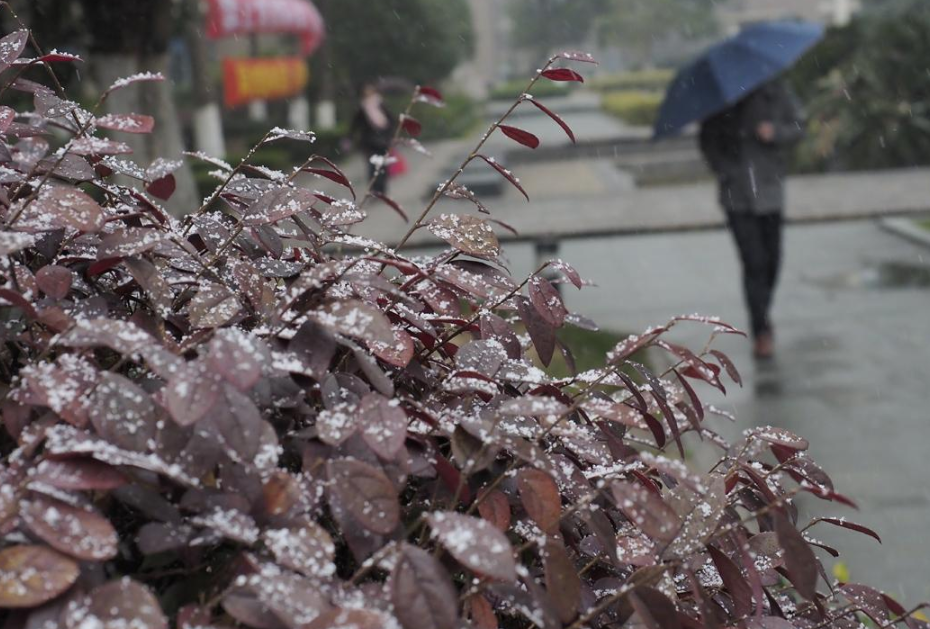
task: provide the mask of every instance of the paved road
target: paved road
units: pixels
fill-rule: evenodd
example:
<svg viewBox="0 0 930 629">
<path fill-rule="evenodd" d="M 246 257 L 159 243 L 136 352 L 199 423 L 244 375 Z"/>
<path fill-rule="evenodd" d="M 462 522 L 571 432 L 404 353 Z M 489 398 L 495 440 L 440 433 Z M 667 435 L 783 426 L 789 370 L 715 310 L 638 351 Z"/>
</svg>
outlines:
<svg viewBox="0 0 930 629">
<path fill-rule="evenodd" d="M 838 490 L 858 500 L 861 512 L 814 501 L 815 514 L 843 515 L 877 529 L 885 544 L 842 530 L 815 530 L 815 536 L 840 548 L 855 580 L 870 583 L 910 602 L 930 599 L 930 545 L 926 542 L 930 515 L 930 415 L 927 392 L 930 351 L 930 288 L 882 286 L 880 269 L 889 263 L 930 270 L 930 251 L 885 232 L 870 220 L 823 225 L 792 226 L 787 229 L 785 268 L 774 314 L 778 340 L 778 359 L 770 365 L 755 365 L 747 341 L 726 338 L 720 346 L 734 358 L 746 379 L 745 388 L 731 390 L 729 399 L 711 401 L 736 413 L 738 426 L 718 425 L 730 436 L 747 427 L 770 424 L 785 427 L 810 439 L 812 456 L 832 475 Z M 727 232 L 704 232 L 564 241 L 559 254 L 599 286 L 579 292 L 566 288 L 568 306 L 614 330 L 637 331 L 686 311 L 713 314 L 745 327 L 735 254 Z M 532 246 L 516 244 L 507 247 L 515 275 L 531 272 L 535 264 Z M 680 330 L 677 338 L 688 346 L 702 347 L 707 331 L 697 326 Z"/>
</svg>

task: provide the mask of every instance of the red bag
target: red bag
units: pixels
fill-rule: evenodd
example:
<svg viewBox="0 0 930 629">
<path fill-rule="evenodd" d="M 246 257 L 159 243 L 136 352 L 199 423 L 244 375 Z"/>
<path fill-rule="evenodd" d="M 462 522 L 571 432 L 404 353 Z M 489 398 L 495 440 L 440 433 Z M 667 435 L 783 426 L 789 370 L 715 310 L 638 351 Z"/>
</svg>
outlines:
<svg viewBox="0 0 930 629">
<path fill-rule="evenodd" d="M 403 155 L 394 149 L 391 149 L 389 156 L 391 161 L 388 167 L 388 174 L 392 177 L 398 176 L 406 173 L 408 168 L 406 160 Z"/>
</svg>

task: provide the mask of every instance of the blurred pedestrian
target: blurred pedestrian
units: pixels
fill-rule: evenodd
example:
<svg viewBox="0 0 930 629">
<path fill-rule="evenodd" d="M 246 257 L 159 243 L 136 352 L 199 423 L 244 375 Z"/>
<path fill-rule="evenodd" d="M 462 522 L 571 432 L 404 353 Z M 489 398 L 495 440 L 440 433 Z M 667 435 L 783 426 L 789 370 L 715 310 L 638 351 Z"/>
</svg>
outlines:
<svg viewBox="0 0 930 629">
<path fill-rule="evenodd" d="M 733 235 L 742 265 L 744 290 L 754 341 L 754 353 L 757 358 L 771 358 L 774 352 L 773 328 L 770 316 L 781 261 L 783 216 L 785 197 L 786 149 L 800 140 L 804 133 L 804 116 L 796 97 L 785 83 L 777 79 L 762 85 L 733 106 L 705 121 L 701 127 L 700 140 L 701 150 L 718 180 L 720 202 L 727 216 L 728 225 Z"/>
<path fill-rule="evenodd" d="M 382 95 L 374 84 L 364 84 L 359 93 L 359 107 L 351 123 L 350 138 L 354 141 L 365 157 L 368 168 L 369 180 L 373 180 L 371 187 L 372 192 L 383 194 L 387 192 L 388 166 L 387 159 L 395 129 L 394 117 L 384 104 Z"/>
</svg>

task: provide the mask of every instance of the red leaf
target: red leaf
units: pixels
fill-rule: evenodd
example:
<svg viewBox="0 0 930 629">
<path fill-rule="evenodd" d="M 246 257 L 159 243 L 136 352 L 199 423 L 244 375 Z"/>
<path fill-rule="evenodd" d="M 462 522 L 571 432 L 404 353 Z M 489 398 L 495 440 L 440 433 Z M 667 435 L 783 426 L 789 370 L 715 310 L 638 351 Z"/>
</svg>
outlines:
<svg viewBox="0 0 930 629">
<path fill-rule="evenodd" d="M 539 146 L 540 142 L 537 136 L 520 128 L 506 125 L 498 125 L 498 128 L 507 136 L 519 143 L 530 148 L 535 149 Z"/>
<path fill-rule="evenodd" d="M 528 290 L 530 301 L 535 309 L 546 322 L 557 328 L 563 325 L 568 312 L 564 305 L 560 294 L 548 280 L 537 275 L 533 275 L 530 280 Z"/>
<path fill-rule="evenodd" d="M 414 118 L 405 114 L 401 114 L 401 123 L 402 129 L 410 135 L 416 137 L 420 135 L 422 131 L 422 124 Z"/>
<path fill-rule="evenodd" d="M 568 68 L 553 68 L 542 71 L 541 75 L 550 80 L 560 82 L 584 82 L 584 78 L 578 73 Z"/>
<path fill-rule="evenodd" d="M 109 114 L 102 117 L 97 120 L 97 126 L 106 129 L 128 133 L 139 134 L 146 134 L 152 132 L 155 122 L 154 117 L 140 114 Z"/>
<path fill-rule="evenodd" d="M 811 523 L 811 525 L 821 522 L 825 522 L 829 524 L 862 533 L 876 539 L 879 543 L 883 543 L 880 537 L 876 532 L 869 528 L 853 522 L 850 522 L 842 518 L 816 518 Z"/>
<path fill-rule="evenodd" d="M 148 193 L 157 198 L 166 201 L 172 196 L 176 189 L 176 180 L 173 174 L 169 174 L 152 182 L 146 189 Z"/>
<path fill-rule="evenodd" d="M 512 172 L 506 169 L 493 158 L 480 154 L 476 156 L 481 158 L 496 170 L 521 192 L 528 202 L 529 200 L 528 195 Z"/>
<path fill-rule="evenodd" d="M 742 386 L 742 379 L 737 369 L 727 355 L 718 350 L 713 349 L 709 352 L 715 356 L 730 377 L 737 385 Z"/>
<path fill-rule="evenodd" d="M 668 542 L 674 540 L 682 524 L 675 511 L 659 496 L 639 484 L 634 484 L 630 482 L 617 482 L 612 485 L 612 491 L 615 501 L 622 512 L 633 524 L 647 535 L 661 541 Z"/>
<path fill-rule="evenodd" d="M 417 89 L 417 101 L 424 102 L 437 107 L 443 107 L 445 104 L 443 97 L 440 91 L 434 88 L 426 86 L 419 86 Z"/>
<path fill-rule="evenodd" d="M 500 581 L 511 582 L 516 579 L 516 565 L 513 554 L 513 549 L 507 537 L 490 523 L 484 520 L 453 512 L 433 512 L 427 519 L 434 535 L 456 560 L 471 570 L 483 576 Z"/>
<path fill-rule="evenodd" d="M 97 276 L 119 265 L 123 258 L 119 257 L 114 258 L 109 258 L 92 263 L 87 269 L 87 274 L 90 276 Z"/>
<path fill-rule="evenodd" d="M 327 473 L 329 481 L 330 500 L 335 500 L 355 518 L 370 532 L 385 535 L 391 533 L 400 522 L 401 513 L 396 490 L 384 472 L 366 463 L 351 459 L 339 459 L 328 462 Z"/>
<path fill-rule="evenodd" d="M 14 290 L 5 288 L 0 288 L 0 299 L 6 300 L 15 307 L 22 309 L 25 314 L 31 319 L 35 319 L 38 315 L 31 303 L 25 299 L 22 295 Z"/>
<path fill-rule="evenodd" d="M 496 489 L 481 495 L 478 505 L 478 510 L 481 517 L 495 525 L 495 527 L 505 533 L 509 528 L 511 523 L 511 512 L 508 500 L 505 494 Z"/>
<path fill-rule="evenodd" d="M 316 175 L 321 176 L 347 188 L 351 192 L 353 199 L 356 198 L 356 194 L 349 180 L 343 172 L 330 160 L 321 156 L 314 156 L 310 163 L 320 161 L 327 165 L 329 169 L 306 167 L 302 169 L 305 172 L 309 172 Z"/>
<path fill-rule="evenodd" d="M 361 421 L 363 438 L 372 450 L 380 457 L 386 460 L 393 460 L 404 445 L 407 433 L 407 416 L 396 400 L 390 400 L 376 393 L 371 393 L 362 398 L 358 411 Z"/>
<path fill-rule="evenodd" d="M 37 58 L 36 61 L 47 63 L 66 62 L 83 62 L 83 60 L 80 56 L 69 53 L 58 52 L 54 53 L 49 53 Z"/>
<path fill-rule="evenodd" d="M 65 298 L 68 294 L 71 288 L 73 278 L 70 269 L 57 265 L 48 265 L 38 270 L 35 277 L 38 287 L 48 296 L 57 301 Z"/>
<path fill-rule="evenodd" d="M 785 553 L 786 567 L 792 583 L 800 595 L 809 600 L 814 600 L 819 572 L 816 557 L 807 542 L 794 526 L 783 514 L 776 512 L 773 516 L 775 524 L 775 529 L 779 543 Z"/>
<path fill-rule="evenodd" d="M 547 115 L 561 127 L 574 144 L 577 141 L 572 130 L 564 120 L 541 103 L 537 99 L 530 97 L 524 97 L 524 100 L 528 100 L 530 102 Z"/>
<path fill-rule="evenodd" d="M 555 533 L 558 529 L 561 516 L 561 499 L 558 487 L 553 479 L 546 473 L 536 469 L 529 468 L 520 472 L 516 478 L 521 500 L 528 514 L 539 526 L 545 533 Z"/>
<path fill-rule="evenodd" d="M 746 616 L 752 611 L 752 590 L 739 568 L 725 553 L 713 546 L 708 546 L 707 549 L 735 605 L 735 612 L 737 616 Z"/>
<path fill-rule="evenodd" d="M 0 72 L 11 64 L 22 54 L 28 39 L 28 30 L 18 30 L 0 39 Z"/>
<path fill-rule="evenodd" d="M 0 549 L 0 608 L 31 608 L 36 607 L 62 594 L 76 581 L 80 573 L 80 569 L 77 563 L 45 546 L 35 545 L 15 545 Z"/>
</svg>

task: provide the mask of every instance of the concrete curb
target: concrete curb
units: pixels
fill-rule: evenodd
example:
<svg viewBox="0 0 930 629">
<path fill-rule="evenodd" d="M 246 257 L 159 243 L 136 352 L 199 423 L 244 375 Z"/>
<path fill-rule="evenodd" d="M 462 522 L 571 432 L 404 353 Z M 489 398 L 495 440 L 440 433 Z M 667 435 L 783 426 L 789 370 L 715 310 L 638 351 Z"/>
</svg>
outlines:
<svg viewBox="0 0 930 629">
<path fill-rule="evenodd" d="M 878 221 L 880 228 L 887 232 L 891 233 L 917 244 L 930 248 L 930 231 L 917 226 L 912 219 L 896 217 L 898 218 L 883 218 Z"/>
</svg>

